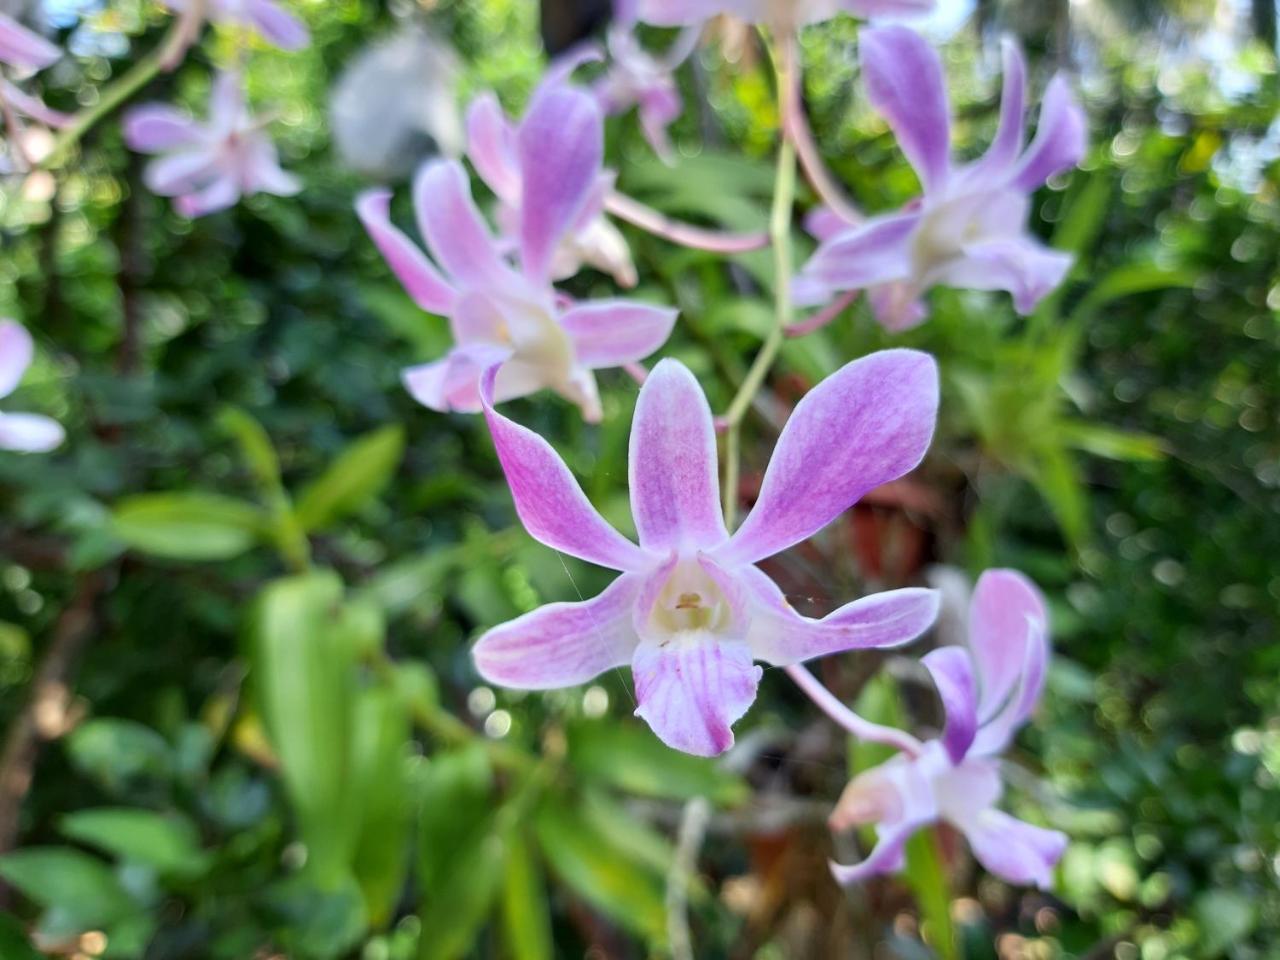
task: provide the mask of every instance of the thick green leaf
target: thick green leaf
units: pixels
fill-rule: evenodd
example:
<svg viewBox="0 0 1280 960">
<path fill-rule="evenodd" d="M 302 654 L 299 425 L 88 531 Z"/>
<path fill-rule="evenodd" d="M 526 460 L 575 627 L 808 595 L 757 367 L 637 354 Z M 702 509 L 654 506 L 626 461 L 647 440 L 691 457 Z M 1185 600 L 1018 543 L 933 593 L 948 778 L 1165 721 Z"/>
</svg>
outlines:
<svg viewBox="0 0 1280 960">
<path fill-rule="evenodd" d="M 255 689 L 266 729 L 280 761 L 282 775 L 308 854 L 308 869 L 321 882 L 336 882 L 346 875 L 358 825 L 358 809 L 349 784 L 354 701 L 355 646 L 347 629 L 341 580 L 332 572 L 318 572 L 271 582 L 262 592 L 253 618 L 252 645 Z"/>
<path fill-rule="evenodd" d="M 297 516 L 304 529 L 310 531 L 323 528 L 345 514 L 358 510 L 379 493 L 393 475 L 401 460 L 404 446 L 404 432 L 399 426 L 391 425 L 372 432 L 356 440 L 341 453 L 319 478 L 302 490 L 297 501 Z"/>
<path fill-rule="evenodd" d="M 605 783 L 634 794 L 681 799 L 703 796 L 720 805 L 732 805 L 745 801 L 751 792 L 743 780 L 714 761 L 672 751 L 655 738 L 648 729 L 610 721 L 582 721 L 569 729 L 569 762 L 584 778 Z"/>
<path fill-rule="evenodd" d="M 402 891 L 409 862 L 411 813 L 407 767 L 408 757 L 406 747 L 411 736 L 406 702 L 397 691 L 380 688 L 370 688 L 361 692 L 357 700 L 353 746 L 351 786 L 360 799 L 360 829 L 355 848 L 353 870 L 364 898 L 366 913 L 371 926 L 379 930 L 388 923 Z"/>
<path fill-rule="evenodd" d="M 196 561 L 222 560 L 237 556 L 252 547 L 264 529 L 262 512 L 251 504 L 222 495 L 192 491 L 141 495 L 125 499 L 118 504 L 113 512 L 113 533 L 132 549 L 166 558 Z"/>
<path fill-rule="evenodd" d="M 541 868 L 524 834 L 514 829 L 507 837 L 506 854 L 503 882 L 502 911 L 506 944 L 513 960 L 552 960 L 554 952 L 550 920 L 550 909 Z"/>
<path fill-rule="evenodd" d="M 136 905 L 109 866 L 95 857 L 76 849 L 65 847 L 30 847 L 0 856 L 0 876 L 34 902 L 61 914 L 62 926 L 69 929 L 84 930 L 105 926 L 125 917 L 135 910 Z"/>
<path fill-rule="evenodd" d="M 36 951 L 31 945 L 28 937 L 21 923 L 14 917 L 5 913 L 0 913 L 0 956 L 7 960 L 45 960 L 44 955 Z"/>
<path fill-rule="evenodd" d="M 180 814 L 163 815 L 152 811 L 130 808 L 99 808 L 72 813 L 61 819 L 60 830 L 67 837 L 92 846 L 120 858 L 148 865 L 163 873 L 179 876 L 198 876 L 209 867 L 209 856 L 200 848 L 198 834 L 194 825 Z"/>
<path fill-rule="evenodd" d="M 561 800 L 549 799 L 540 806 L 535 819 L 536 835 L 545 857 L 558 877 L 579 895 L 621 925 L 645 937 L 656 946 L 666 938 L 666 914 L 664 896 L 664 877 L 642 867 L 607 835 L 594 828 Z"/>
</svg>

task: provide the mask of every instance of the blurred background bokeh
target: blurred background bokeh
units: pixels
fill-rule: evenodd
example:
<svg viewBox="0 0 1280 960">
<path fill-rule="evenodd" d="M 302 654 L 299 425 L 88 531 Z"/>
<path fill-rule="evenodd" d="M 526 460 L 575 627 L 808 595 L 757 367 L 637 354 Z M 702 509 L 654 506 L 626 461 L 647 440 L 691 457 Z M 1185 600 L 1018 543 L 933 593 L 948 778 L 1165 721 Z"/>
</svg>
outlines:
<svg viewBox="0 0 1280 960">
<path fill-rule="evenodd" d="M 941 431 L 926 465 L 769 567 L 799 609 L 822 613 L 862 592 L 1015 565 L 1037 579 L 1051 599 L 1055 653 L 1045 705 L 1011 757 L 1012 809 L 1072 835 L 1053 892 L 1014 890 L 983 876 L 947 829 L 925 836 L 905 876 L 842 892 L 829 877 L 826 813 L 851 773 L 879 757 L 845 738 L 774 671 L 725 763 L 672 754 L 633 718 L 628 679 L 608 676 L 588 688 L 527 697 L 480 686 L 467 653 L 477 632 L 545 602 L 594 595 L 610 575 L 534 544 L 519 528 L 482 420 L 420 409 L 399 386 L 399 369 L 442 353 L 448 329 L 407 299 L 353 216 L 353 196 L 372 183 L 401 184 L 423 158 L 461 148 L 457 106 L 486 88 L 518 111 L 544 67 L 538 6 L 529 0 L 297 0 L 315 41 L 301 53 L 254 50 L 247 79 L 255 104 L 276 110 L 283 163 L 306 182 L 298 198 L 254 197 L 231 211 L 191 223 L 147 191 L 112 119 L 95 128 L 67 169 L 8 183 L 0 198 L 0 311 L 34 330 L 41 356 L 20 398 L 66 423 L 70 441 L 52 457 L 0 456 L 0 874 L 0 957 L 55 955 L 174 958 L 646 957 L 668 953 L 670 899 L 683 896 L 698 958 L 1269 958 L 1280 948 L 1280 109 L 1275 0 L 954 0 L 923 27 L 947 57 L 961 154 L 975 156 L 995 128 L 1001 34 L 1016 35 L 1030 52 L 1035 90 L 1058 68 L 1073 71 L 1091 120 L 1087 160 L 1036 197 L 1036 232 L 1079 257 L 1070 281 L 1030 318 L 1017 318 L 1004 296 L 935 290 L 927 326 L 891 337 L 863 310 L 785 347 L 765 404 L 781 411 L 845 360 L 891 343 L 935 352 L 945 375 Z M 677 167 L 656 160 L 631 117 L 610 120 L 610 157 L 625 191 L 674 216 L 745 231 L 766 223 L 777 120 L 768 68 L 755 37 L 719 23 L 680 77 L 688 107 L 673 128 Z M 768 327 L 769 255 L 718 258 L 629 232 L 644 297 L 679 305 L 683 317 L 664 352 L 684 359 L 722 409 Z M 842 21 L 804 35 L 808 111 L 827 161 L 865 210 L 890 210 L 912 197 L 917 182 L 856 84 L 856 25 Z M 74 110 L 158 41 L 165 16 L 143 0 L 14 2 L 79 55 L 44 77 L 51 105 Z M 635 384 L 617 370 L 603 377 L 604 423 L 595 428 L 548 394 L 510 407 L 564 452 L 591 498 L 627 530 L 625 450 Z M 866 712 L 926 730 L 939 719 L 928 685 L 906 660 L 850 655 L 817 665 L 827 685 Z M 154 81 L 144 96 L 200 106 L 230 41 L 212 34 L 179 71 Z M 766 416 L 746 430 L 743 487 L 748 502 L 774 441 Z M 332 576 L 281 581 L 300 541 Z M 289 490 L 304 529 L 258 534 Z M 681 895 L 676 833 L 683 822 L 696 875 Z M 611 294 L 610 278 L 585 272 L 568 289 Z M 396 218 L 412 221 L 401 189 Z"/>
</svg>

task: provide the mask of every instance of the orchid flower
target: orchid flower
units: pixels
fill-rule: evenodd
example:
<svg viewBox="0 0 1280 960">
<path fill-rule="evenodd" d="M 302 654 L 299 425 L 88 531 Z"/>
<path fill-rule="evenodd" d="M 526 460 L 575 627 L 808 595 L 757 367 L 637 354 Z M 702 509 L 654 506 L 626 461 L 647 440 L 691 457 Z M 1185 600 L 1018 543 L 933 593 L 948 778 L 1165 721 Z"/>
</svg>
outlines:
<svg viewBox="0 0 1280 960">
<path fill-rule="evenodd" d="M 1034 710 L 1042 694 L 1049 651 L 1045 606 L 1036 586 L 1013 570 L 990 570 L 979 579 L 970 604 L 967 646 L 944 646 L 923 658 L 938 688 L 947 717 L 943 734 L 914 755 L 902 754 L 857 776 L 846 788 L 829 820 L 833 830 L 843 831 L 862 824 L 875 824 L 879 841 L 866 859 L 855 865 L 832 864 L 837 880 L 847 884 L 902 869 L 905 842 L 918 830 L 943 819 L 965 834 L 976 857 L 988 870 L 1011 883 L 1050 886 L 1052 870 L 1066 848 L 1066 835 L 1018 820 L 996 808 L 1003 789 L 998 757 Z"/>
<path fill-rule="evenodd" d="M 0 413 L 0 448 L 25 452 L 46 452 L 55 448 L 63 442 L 65 435 L 62 427 L 55 421 L 45 416 L 27 413 Z M 33 359 L 34 349 L 32 338 L 23 326 L 11 320 L 0 320 L 0 398 L 6 397 L 16 389 Z"/>
<path fill-rule="evenodd" d="M 781 34 L 791 34 L 803 26 L 832 18 L 843 12 L 862 18 L 923 14 L 933 11 L 936 0 L 635 0 L 637 19 L 657 26 L 672 26 L 696 24 L 722 14 L 727 14 L 749 23 L 768 26 Z"/>
<path fill-rule="evenodd" d="M 595 91 L 606 113 L 611 115 L 624 113 L 633 106 L 637 107 L 642 132 L 650 146 L 664 162 L 671 163 L 674 153 L 667 131 L 669 126 L 683 112 L 684 106 L 673 74 L 692 52 L 698 40 L 698 30 L 688 28 L 663 57 L 656 56 L 645 50 L 632 30 L 619 27 L 610 31 L 607 42 L 610 58 L 609 68 L 595 86 Z"/>
<path fill-rule="evenodd" d="M 8 16 L 0 13 L 0 63 L 25 72 L 38 71 L 50 66 L 61 57 L 61 49 Z M 0 76 L 0 103 L 15 113 L 51 127 L 63 127 L 70 121 L 69 115 L 49 108 L 38 98 L 27 93 L 6 78 Z M 11 138 L 20 139 L 22 134 L 20 129 L 10 129 Z"/>
<path fill-rule="evenodd" d="M 620 366 L 643 359 L 665 343 L 677 318 L 675 310 L 626 300 L 599 300 L 573 305 L 555 291 L 551 281 L 566 240 L 581 229 L 584 215 L 597 201 L 602 181 L 603 128 L 599 108 L 589 94 L 560 84 L 540 91 L 517 130 L 482 123 L 475 128 L 502 136 L 472 154 L 505 160 L 488 168 L 509 196 L 519 196 L 515 229 L 519 269 L 510 264 L 473 203 L 466 171 L 456 161 L 438 160 L 424 167 L 415 179 L 414 196 L 420 230 L 435 263 L 389 221 L 389 191 L 370 191 L 360 196 L 356 207 L 364 226 L 411 298 L 425 311 L 449 317 L 455 344 L 445 358 L 404 371 L 403 381 L 415 400 L 436 411 L 480 412 L 479 379 L 485 369 L 502 362 L 495 391 L 500 401 L 551 388 L 580 407 L 586 420 L 598 421 L 602 413 L 593 370 Z"/>
<path fill-rule="evenodd" d="M 163 4 L 180 18 L 177 40 L 167 54 L 164 65 L 167 70 L 176 67 L 196 40 L 205 21 L 242 27 L 253 31 L 269 43 L 281 49 L 292 51 L 304 48 L 311 40 L 305 24 L 274 0 L 160 0 Z"/>
<path fill-rule="evenodd" d="M 485 415 L 521 521 L 533 539 L 562 552 L 623 573 L 602 594 L 583 603 L 552 603 L 483 634 L 472 651 L 476 667 L 487 682 L 516 689 L 555 689 L 581 684 L 610 669 L 631 665 L 637 712 L 665 744 L 702 757 L 720 754 L 734 743 L 731 727 L 753 703 L 762 671 L 753 661 L 783 666 L 842 651 L 904 645 L 930 626 L 938 609 L 934 590 L 910 588 L 867 596 L 816 621 L 799 615 L 757 563 L 813 535 L 871 489 L 913 470 L 929 446 L 937 414 L 937 368 L 931 356 L 909 350 L 889 350 L 854 361 L 823 381 L 800 401 L 781 433 L 755 507 L 731 536 L 720 515 L 715 430 L 707 399 L 689 370 L 669 358 L 656 365 L 640 390 L 630 436 L 628 477 L 639 546 L 619 534 L 593 507 L 549 443 L 495 411 L 491 404 L 493 372 L 486 376 Z"/>
<path fill-rule="evenodd" d="M 558 68 L 535 94 L 521 124 L 513 124 L 504 113 L 495 95 L 486 92 L 473 99 L 467 114 L 468 155 L 481 178 L 501 202 L 497 219 L 505 237 L 519 237 L 526 178 L 524 165 L 544 165 L 543 157 L 522 151 L 519 146 L 526 134 L 531 140 L 545 135 L 545 126 L 555 121 L 547 111 L 547 93 L 562 87 L 562 76 L 570 72 L 577 59 Z M 552 280 L 561 280 L 577 274 L 584 263 L 610 274 L 623 287 L 634 287 L 638 279 L 626 240 L 604 214 L 605 199 L 613 189 L 615 174 L 594 161 L 591 188 L 582 199 L 572 222 L 567 224 L 556 245 L 550 267 Z M 584 122 L 600 129 L 582 132 L 603 143 L 603 115 L 588 119 L 583 109 Z"/>
<path fill-rule="evenodd" d="M 201 124 L 183 112 L 165 104 L 148 104 L 132 109 L 124 119 L 125 143 L 138 152 L 160 154 L 144 171 L 144 183 L 156 194 L 175 197 L 175 207 L 182 215 L 194 218 L 229 208 L 245 196 L 261 192 L 282 196 L 294 196 L 302 187 L 298 179 L 281 168 L 276 148 L 264 129 L 268 120 L 250 115 L 239 76 L 229 71 L 217 75 L 210 92 L 208 121 Z"/>
<path fill-rule="evenodd" d="M 900 330 L 922 322 L 926 313 L 920 298 L 929 287 L 940 284 L 972 289 L 1009 291 L 1019 312 L 1028 313 L 1063 280 L 1072 262 L 1071 256 L 1046 247 L 1025 230 L 1031 194 L 1049 178 L 1076 165 L 1085 150 L 1085 118 L 1063 75 L 1055 76 L 1047 89 L 1035 138 L 1025 150 L 1025 61 L 1014 42 L 1004 43 L 1005 78 L 999 129 L 986 155 L 971 164 L 956 167 L 950 155 L 950 120 L 941 61 L 935 50 L 913 31 L 894 25 L 865 30 L 860 38 L 863 70 L 871 104 L 885 116 L 923 184 L 923 196 L 903 211 L 848 225 L 824 210 L 808 224 L 822 242 L 795 282 L 796 302 L 818 305 L 842 290 L 867 289 L 878 318 L 887 329 Z"/>
</svg>

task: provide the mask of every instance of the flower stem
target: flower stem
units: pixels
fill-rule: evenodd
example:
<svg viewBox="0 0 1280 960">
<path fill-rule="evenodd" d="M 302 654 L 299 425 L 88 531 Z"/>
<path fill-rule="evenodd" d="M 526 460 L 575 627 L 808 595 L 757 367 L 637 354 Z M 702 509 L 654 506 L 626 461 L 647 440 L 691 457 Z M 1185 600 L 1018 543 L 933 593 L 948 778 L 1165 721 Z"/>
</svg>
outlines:
<svg viewBox="0 0 1280 960">
<path fill-rule="evenodd" d="M 787 674 L 815 704 L 835 722 L 860 740 L 888 745 L 912 756 L 918 755 L 923 747 L 920 741 L 904 731 L 869 721 L 861 717 L 845 705 L 802 665 L 796 664 L 784 668 Z"/>
<path fill-rule="evenodd" d="M 605 209 L 614 216 L 654 235 L 685 247 L 724 254 L 738 253 L 761 249 L 769 244 L 769 235 L 765 232 L 738 234 L 709 230 L 672 219 L 628 196 L 613 190 L 605 199 Z"/>
<path fill-rule="evenodd" d="M 857 299 L 860 290 L 853 290 L 839 296 L 829 304 L 811 315 L 792 324 L 786 331 L 787 337 L 796 337 L 808 334 L 824 327 L 834 320 Z"/>
<path fill-rule="evenodd" d="M 184 42 L 187 29 L 180 15 L 173 20 L 167 33 L 158 45 L 140 59 L 115 82 L 101 91 L 97 103 L 78 112 L 56 138 L 50 152 L 40 165 L 44 169 L 57 169 L 65 163 L 69 153 L 86 133 L 155 77 L 172 58 L 174 50 Z"/>
<path fill-rule="evenodd" d="M 740 430 L 741 422 L 766 378 L 785 339 L 785 332 L 792 322 L 793 308 L 791 293 L 792 263 L 791 228 L 797 177 L 795 147 L 785 135 L 780 142 L 769 234 L 774 255 L 775 323 L 723 417 L 725 425 L 725 470 L 723 493 L 726 525 L 731 532 L 736 524 L 738 499 L 737 491 L 740 468 Z M 775 61 L 779 97 L 785 99 L 794 67 L 791 42 L 785 39 L 779 46 Z"/>
</svg>

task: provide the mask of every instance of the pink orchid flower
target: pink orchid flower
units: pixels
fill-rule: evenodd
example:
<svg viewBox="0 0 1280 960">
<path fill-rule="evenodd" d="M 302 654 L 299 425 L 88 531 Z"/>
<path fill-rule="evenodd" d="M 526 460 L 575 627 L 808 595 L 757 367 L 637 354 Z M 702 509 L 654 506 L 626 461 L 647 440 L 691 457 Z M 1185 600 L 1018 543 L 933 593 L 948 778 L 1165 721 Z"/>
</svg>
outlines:
<svg viewBox="0 0 1280 960">
<path fill-rule="evenodd" d="M 902 754 L 857 776 L 846 788 L 829 821 L 837 832 L 874 822 L 879 840 L 868 857 L 856 865 L 832 864 L 833 873 L 842 884 L 902 869 L 904 844 L 914 832 L 943 819 L 965 834 L 977 859 L 990 871 L 1011 883 L 1050 886 L 1052 871 L 1068 844 L 1064 834 L 1020 821 L 995 808 L 1003 791 L 998 757 L 1033 712 L 1042 694 L 1049 652 L 1046 611 L 1040 593 L 1028 579 L 1012 570 L 991 570 L 979 579 L 970 605 L 967 647 L 946 646 L 929 653 L 923 661 L 935 680 L 947 717 L 941 739 L 929 742 L 915 755 Z"/>
<path fill-rule="evenodd" d="M 483 370 L 502 362 L 495 392 L 500 401 L 550 388 L 580 407 L 586 420 L 598 421 L 602 413 L 593 371 L 636 362 L 656 351 L 671 334 L 677 311 L 625 300 L 602 300 L 572 304 L 557 293 L 551 283 L 566 240 L 580 231 L 585 213 L 598 203 L 602 179 L 603 131 L 599 108 L 588 94 L 565 85 L 541 90 L 517 130 L 486 123 L 472 126 L 502 137 L 479 148 L 479 156 L 507 158 L 488 169 L 509 196 L 519 196 L 514 229 L 519 269 L 505 260 L 505 246 L 495 241 L 473 201 L 466 172 L 456 161 L 439 160 L 425 166 L 415 179 L 414 197 L 420 230 L 435 263 L 389 221 L 390 191 L 369 191 L 359 198 L 356 209 L 367 231 L 412 299 L 426 311 L 448 317 L 456 345 L 444 359 L 405 370 L 404 383 L 417 402 L 438 411 L 480 412 L 482 405 L 478 383 Z"/>
<path fill-rule="evenodd" d="M 871 489 L 911 471 L 922 459 L 934 431 L 938 398 L 937 368 L 931 356 L 913 351 L 892 349 L 852 362 L 819 384 L 797 405 L 778 441 L 754 509 L 731 536 L 720 513 L 715 432 L 707 400 L 688 368 L 669 358 L 656 365 L 640 390 L 629 440 L 629 487 L 639 546 L 619 534 L 590 504 L 562 460 L 545 440 L 494 411 L 485 393 L 485 415 L 521 521 L 532 537 L 553 549 L 623 573 L 602 595 L 582 603 L 552 603 L 483 634 L 472 652 L 478 671 L 489 683 L 517 689 L 555 689 L 581 684 L 610 669 L 631 665 L 639 715 L 666 745 L 699 756 L 715 756 L 733 745 L 732 726 L 753 703 L 762 671 L 753 661 L 783 666 L 842 651 L 904 645 L 929 627 L 938 612 L 937 594 L 928 589 L 904 589 L 864 597 L 817 621 L 800 616 L 757 563 L 815 534 Z"/>
<path fill-rule="evenodd" d="M 749 23 L 768 26 L 780 33 L 793 33 L 800 27 L 832 18 L 843 12 L 862 18 L 924 14 L 933 10 L 937 0 L 635 0 L 637 19 L 659 26 L 674 26 L 700 23 L 718 15 L 727 14 Z"/>
<path fill-rule="evenodd" d="M 663 56 L 657 56 L 646 51 L 632 30 L 619 27 L 611 30 L 606 41 L 611 59 L 607 71 L 593 87 L 606 113 L 616 116 L 636 106 L 643 135 L 656 154 L 667 163 L 672 163 L 674 153 L 667 130 L 683 111 L 684 107 L 674 73 L 693 51 L 698 40 L 698 30 L 687 30 Z"/>
<path fill-rule="evenodd" d="M 41 70 L 51 65 L 61 57 L 61 50 L 43 37 L 22 25 L 7 15 L 0 14 L 0 63 L 25 72 Z M 19 114 L 51 127 L 63 127 L 71 120 L 69 115 L 49 108 L 38 98 L 27 93 L 6 78 L 0 77 L 0 100 Z M 20 131 L 10 131 L 12 135 L 20 136 Z"/>
<path fill-rule="evenodd" d="M 497 218 L 501 230 L 509 245 L 518 245 L 526 177 L 522 165 L 543 163 L 539 156 L 521 152 L 519 145 L 529 125 L 529 138 L 541 136 L 536 125 L 546 125 L 553 119 L 547 112 L 545 95 L 556 89 L 582 56 L 576 56 L 557 68 L 534 96 L 520 125 L 510 122 L 493 93 L 483 93 L 473 100 L 467 114 L 468 155 L 480 176 L 501 202 Z M 604 214 L 605 199 L 613 189 L 615 174 L 596 163 L 591 190 L 583 198 L 575 216 L 556 244 L 550 267 L 553 281 L 573 276 L 586 264 L 612 275 L 620 286 L 633 287 L 638 279 L 626 239 Z M 599 139 L 603 140 L 603 116 L 598 114 L 591 123 L 600 127 Z"/>
<path fill-rule="evenodd" d="M 0 413 L 0 448 L 24 452 L 46 452 L 55 448 L 63 442 L 65 435 L 62 427 L 55 421 L 45 416 L 27 413 Z M 23 326 L 11 320 L 0 320 L 0 398 L 6 397 L 16 389 L 33 359 L 34 349 L 32 338 Z"/>
<path fill-rule="evenodd" d="M 163 104 L 149 104 L 134 108 L 124 118 L 125 143 L 138 152 L 160 154 L 144 171 L 144 183 L 156 194 L 175 197 L 175 207 L 182 215 L 194 218 L 229 208 L 243 197 L 262 192 L 289 197 L 301 191 L 301 181 L 281 168 L 276 148 L 264 129 L 268 121 L 250 114 L 238 74 L 226 72 L 216 76 L 210 93 L 208 122 L 202 124 L 176 108 Z"/>
<path fill-rule="evenodd" d="M 1085 149 L 1086 121 L 1063 75 L 1055 76 L 1046 92 L 1035 140 L 1025 149 L 1025 61 L 1014 42 L 1004 43 L 1005 78 L 999 129 L 986 155 L 967 166 L 955 166 L 950 155 L 950 119 L 941 60 L 935 50 L 913 31 L 895 25 L 864 30 L 860 39 L 863 70 L 871 104 L 885 116 L 924 186 L 924 195 L 904 211 L 850 224 L 825 211 L 810 219 L 809 225 L 822 242 L 795 282 L 796 300 L 805 305 L 825 302 L 837 292 L 869 288 L 873 307 L 885 328 L 899 331 L 924 320 L 923 291 L 935 285 L 1010 292 L 1019 313 L 1028 313 L 1064 279 L 1073 258 L 1043 245 L 1025 230 L 1031 194 L 1051 176 L 1077 165 Z"/>
</svg>

